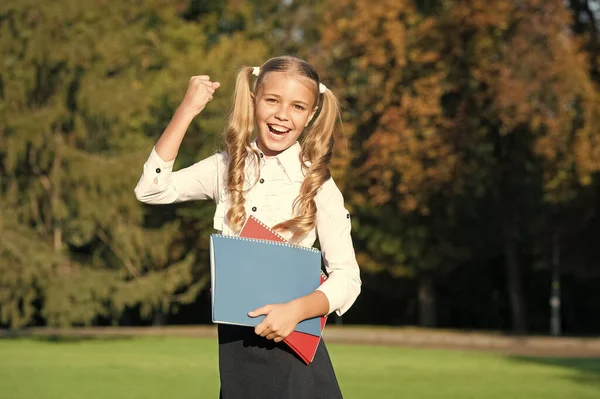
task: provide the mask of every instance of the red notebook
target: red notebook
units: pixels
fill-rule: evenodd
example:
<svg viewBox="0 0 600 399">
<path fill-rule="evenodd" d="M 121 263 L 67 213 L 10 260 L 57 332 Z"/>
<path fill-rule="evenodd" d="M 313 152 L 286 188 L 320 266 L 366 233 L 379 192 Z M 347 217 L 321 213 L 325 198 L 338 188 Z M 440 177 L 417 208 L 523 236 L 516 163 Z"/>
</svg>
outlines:
<svg viewBox="0 0 600 399">
<path fill-rule="evenodd" d="M 296 331 L 294 331 L 283 341 L 308 365 L 314 358 L 321 337 Z M 240 233 L 241 237 L 261 239 L 282 242 L 287 242 L 284 238 L 254 217 L 250 216 L 246 222 Z M 321 316 L 321 331 L 323 331 L 326 321 L 327 316 Z M 326 276 L 321 272 L 321 284 L 326 280 Z"/>
</svg>

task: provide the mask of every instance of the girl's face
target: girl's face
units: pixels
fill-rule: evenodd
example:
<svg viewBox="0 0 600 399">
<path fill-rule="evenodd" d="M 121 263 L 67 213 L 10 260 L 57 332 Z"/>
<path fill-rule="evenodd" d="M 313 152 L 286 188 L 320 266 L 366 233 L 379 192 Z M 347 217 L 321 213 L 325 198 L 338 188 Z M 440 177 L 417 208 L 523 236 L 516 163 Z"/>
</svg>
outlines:
<svg viewBox="0 0 600 399">
<path fill-rule="evenodd" d="M 267 156 L 275 156 L 288 148 L 295 143 L 316 112 L 315 101 L 315 95 L 310 83 L 307 79 L 283 72 L 269 72 L 264 77 L 255 97 L 255 119 L 258 130 L 258 148 Z"/>
</svg>

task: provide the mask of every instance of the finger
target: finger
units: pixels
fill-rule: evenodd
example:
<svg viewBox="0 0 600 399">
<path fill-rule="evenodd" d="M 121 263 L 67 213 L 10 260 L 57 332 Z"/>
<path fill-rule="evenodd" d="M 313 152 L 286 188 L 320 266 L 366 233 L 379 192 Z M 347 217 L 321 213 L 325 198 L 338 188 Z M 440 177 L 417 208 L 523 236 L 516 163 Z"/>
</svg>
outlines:
<svg viewBox="0 0 600 399">
<path fill-rule="evenodd" d="M 269 335 L 274 333 L 272 328 L 268 327 L 263 331 L 262 331 L 259 335 L 263 337 L 267 337 Z"/>
<path fill-rule="evenodd" d="M 278 336 L 274 338 L 274 342 L 278 343 L 279 342 L 283 341 L 284 339 L 283 337 L 279 336 Z"/>
<path fill-rule="evenodd" d="M 196 75 L 191 77 L 190 80 L 198 80 L 209 81 L 210 79 L 211 78 L 207 75 Z"/>
<path fill-rule="evenodd" d="M 206 90 L 214 91 L 213 85 L 211 81 L 203 80 L 196 80 L 195 82 L 200 85 L 202 85 L 208 89 Z"/>
<path fill-rule="evenodd" d="M 266 338 L 270 340 L 277 339 L 278 335 L 275 333 L 271 333 L 267 335 Z"/>
<path fill-rule="evenodd" d="M 195 79 L 190 81 L 189 85 L 194 87 L 198 89 L 200 88 L 204 88 L 208 91 L 209 90 L 213 90 L 211 85 L 206 81 L 197 79 Z"/>
<path fill-rule="evenodd" d="M 251 317 L 256 317 L 262 315 L 267 315 L 270 313 L 271 309 L 271 305 L 265 305 L 265 306 L 258 308 L 248 313 L 248 316 Z"/>
<path fill-rule="evenodd" d="M 212 85 L 207 84 L 203 83 L 201 83 L 205 89 L 208 93 L 212 94 L 216 91 L 215 90 L 212 86 Z"/>
<path fill-rule="evenodd" d="M 220 87 L 220 83 L 218 82 L 212 82 L 213 88 L 216 89 Z"/>
<path fill-rule="evenodd" d="M 212 88 L 213 84 L 214 83 L 210 80 L 197 79 L 197 82 L 206 85 L 208 87 Z"/>
<path fill-rule="evenodd" d="M 212 94 L 208 99 L 208 101 L 211 101 L 213 98 Z"/>
<path fill-rule="evenodd" d="M 263 321 L 263 322 L 256 326 L 254 330 L 256 335 L 264 336 L 272 332 L 270 330 L 268 324 Z"/>
</svg>

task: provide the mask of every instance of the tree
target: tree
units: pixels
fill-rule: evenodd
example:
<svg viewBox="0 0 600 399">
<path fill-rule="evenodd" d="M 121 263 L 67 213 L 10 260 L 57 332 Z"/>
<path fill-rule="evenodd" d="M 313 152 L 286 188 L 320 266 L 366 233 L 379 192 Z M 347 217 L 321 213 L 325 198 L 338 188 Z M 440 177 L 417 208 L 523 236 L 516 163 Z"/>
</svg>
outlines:
<svg viewBox="0 0 600 399">
<path fill-rule="evenodd" d="M 192 126 L 176 168 L 214 152 L 238 66 L 253 64 L 264 57 L 264 45 L 239 34 L 209 45 L 200 25 L 184 21 L 185 5 L 159 0 L 133 4 L 117 2 L 86 4 L 66 0 L 46 5 L 16 1 L 3 5 L 0 14 L 0 50 L 7 61 L 0 66 L 0 121 L 1 219 L 0 274 L 3 291 L 0 297 L 0 322 L 18 328 L 40 318 L 53 325 L 88 324 L 104 320 L 116 322 L 123 312 L 139 306 L 144 318 L 169 312 L 178 304 L 192 302 L 208 282 L 206 232 L 210 227 L 210 205 L 192 206 L 143 207 L 132 194 L 146 156 L 184 93 L 189 76 L 207 72 L 223 81 L 222 93 Z"/>
<path fill-rule="evenodd" d="M 454 7 L 449 14 L 449 32 L 454 32 L 455 49 L 462 45 L 470 67 L 468 73 L 476 78 L 478 84 L 462 85 L 462 93 L 469 93 L 468 88 L 473 87 L 470 96 L 481 99 L 488 109 L 485 126 L 489 135 L 483 143 L 490 143 L 494 149 L 494 160 L 488 176 L 495 186 L 489 188 L 503 221 L 504 248 L 513 316 L 513 328 L 522 333 L 526 328 L 524 306 L 520 291 L 520 267 L 518 259 L 519 247 L 528 244 L 527 236 L 531 235 L 530 245 L 534 246 L 536 240 L 545 239 L 544 231 L 535 229 L 558 205 L 572 202 L 590 182 L 594 172 L 598 170 L 597 153 L 599 148 L 595 126 L 598 118 L 597 93 L 588 73 L 585 53 L 581 52 L 578 42 L 569 32 L 570 18 L 568 11 L 562 2 L 530 1 L 522 4 L 496 2 L 493 7 L 474 2 L 458 2 L 471 7 L 466 8 Z M 471 38 L 464 47 L 464 37 Z M 465 76 L 464 72 L 457 72 L 455 76 Z M 471 112 L 465 107 L 465 115 Z"/>
<path fill-rule="evenodd" d="M 590 55 L 590 67 L 593 79 L 597 82 L 600 77 L 600 68 L 598 63 L 600 55 L 600 43 L 598 37 L 599 30 L 598 27 L 598 18 L 600 17 L 597 12 L 599 3 L 595 0 L 570 0 L 569 3 L 573 16 L 573 26 L 574 32 L 582 38 L 584 47 Z"/>
<path fill-rule="evenodd" d="M 569 13 L 561 1 L 494 2 L 466 1 L 444 2 L 436 17 L 424 15 L 412 2 L 334 2 L 323 31 L 324 63 L 338 75 L 338 86 L 347 85 L 342 96 L 351 110 L 348 114 L 353 130 L 356 178 L 350 191 L 362 247 L 362 264 L 375 268 L 382 264 L 389 269 L 417 276 L 421 284 L 421 324 L 434 325 L 431 279 L 467 259 L 504 256 L 515 332 L 525 332 L 527 324 L 522 294 L 520 257 L 523 251 L 533 251 L 535 240 L 541 238 L 540 222 L 556 204 L 574 200 L 598 169 L 598 142 L 594 127 L 598 114 L 595 89 L 588 74 L 585 55 L 569 32 Z"/>
<path fill-rule="evenodd" d="M 436 133 L 450 122 L 444 115 L 440 99 L 444 93 L 446 72 L 436 43 L 440 38 L 435 19 L 421 14 L 411 1 L 358 2 L 340 1 L 331 4 L 322 32 L 323 58 L 322 62 L 346 104 L 346 131 L 353 144 L 355 178 L 347 182 L 353 209 L 356 235 L 364 246 L 359 256 L 361 265 L 374 271 L 385 267 L 394 274 L 415 276 L 419 282 L 420 321 L 424 325 L 435 325 L 435 306 L 434 271 L 452 259 L 458 260 L 464 256 L 461 249 L 439 240 L 439 234 L 452 224 L 439 225 L 437 231 L 427 221 L 444 220 L 433 215 L 429 200 L 452 186 L 455 159 L 450 146 Z"/>
</svg>

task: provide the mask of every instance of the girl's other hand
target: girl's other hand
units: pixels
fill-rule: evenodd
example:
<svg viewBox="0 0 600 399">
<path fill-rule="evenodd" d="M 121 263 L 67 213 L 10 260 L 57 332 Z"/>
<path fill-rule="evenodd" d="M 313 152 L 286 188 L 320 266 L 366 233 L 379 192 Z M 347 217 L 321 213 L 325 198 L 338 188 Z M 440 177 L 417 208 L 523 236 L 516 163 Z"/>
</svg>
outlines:
<svg viewBox="0 0 600 399">
<path fill-rule="evenodd" d="M 266 317 L 260 324 L 255 327 L 255 333 L 270 340 L 274 340 L 276 342 L 280 342 L 286 338 L 296 328 L 297 324 L 301 321 L 300 316 L 300 311 L 295 303 L 290 302 L 283 304 L 269 304 L 254 310 L 247 314 L 251 317 L 255 317 L 266 314 Z"/>
<path fill-rule="evenodd" d="M 220 83 L 211 81 L 209 76 L 205 75 L 200 75 L 198 76 L 192 76 L 189 81 L 188 88 L 180 107 L 182 111 L 193 114 L 194 116 L 200 113 L 205 107 L 207 103 L 213 99 L 213 95 L 216 89 L 220 87 Z"/>
</svg>

